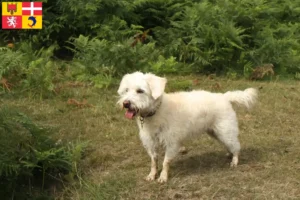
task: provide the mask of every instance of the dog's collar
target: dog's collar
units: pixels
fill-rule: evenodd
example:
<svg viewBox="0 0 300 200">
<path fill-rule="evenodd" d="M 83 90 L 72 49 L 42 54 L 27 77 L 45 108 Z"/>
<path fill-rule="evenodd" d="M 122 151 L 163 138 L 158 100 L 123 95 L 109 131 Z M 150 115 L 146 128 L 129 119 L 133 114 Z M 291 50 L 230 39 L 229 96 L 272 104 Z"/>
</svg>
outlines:
<svg viewBox="0 0 300 200">
<path fill-rule="evenodd" d="M 157 106 L 156 106 L 154 110 L 150 112 L 145 115 L 142 115 L 141 113 L 140 117 L 143 118 L 150 117 L 154 115 L 161 105 L 162 103 L 162 99 Z"/>
<path fill-rule="evenodd" d="M 150 112 L 145 115 L 140 115 L 141 118 L 144 118 L 153 116 L 156 112 L 156 110 Z"/>
<path fill-rule="evenodd" d="M 148 117 L 151 117 L 156 114 L 156 112 L 159 108 L 162 103 L 162 99 L 156 107 L 155 110 L 154 110 L 150 112 L 145 115 L 140 115 L 139 120 L 140 118 L 141 124 L 142 126 L 144 123 L 144 119 Z"/>
</svg>

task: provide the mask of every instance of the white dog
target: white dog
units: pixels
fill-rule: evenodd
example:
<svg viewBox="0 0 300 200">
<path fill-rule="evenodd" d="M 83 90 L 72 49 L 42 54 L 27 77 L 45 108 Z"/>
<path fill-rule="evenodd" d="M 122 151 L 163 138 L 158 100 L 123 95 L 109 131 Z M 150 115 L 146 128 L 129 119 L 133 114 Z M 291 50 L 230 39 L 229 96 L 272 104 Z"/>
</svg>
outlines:
<svg viewBox="0 0 300 200">
<path fill-rule="evenodd" d="M 255 103 L 257 96 L 257 90 L 250 88 L 243 91 L 231 91 L 224 94 L 220 93 L 213 93 L 205 91 L 178 92 L 166 94 L 164 91 L 167 80 L 150 73 L 146 74 L 140 72 L 136 72 L 131 74 L 126 74 L 121 81 L 118 91 L 120 97 L 118 104 L 126 109 L 125 117 L 132 119 L 137 116 L 137 122 L 139 129 L 139 134 L 143 144 L 151 158 L 151 170 L 146 179 L 150 181 L 154 180 L 157 173 L 157 148 L 161 143 L 165 148 L 165 154 L 162 171 L 157 182 L 166 182 L 168 178 L 168 172 L 170 163 L 179 151 L 184 140 L 206 132 L 224 144 L 228 151 L 232 156 L 231 166 L 236 166 L 238 163 L 238 157 L 240 149 L 240 144 L 238 138 L 238 124 L 235 111 L 230 103 L 235 103 L 249 108 Z"/>
</svg>

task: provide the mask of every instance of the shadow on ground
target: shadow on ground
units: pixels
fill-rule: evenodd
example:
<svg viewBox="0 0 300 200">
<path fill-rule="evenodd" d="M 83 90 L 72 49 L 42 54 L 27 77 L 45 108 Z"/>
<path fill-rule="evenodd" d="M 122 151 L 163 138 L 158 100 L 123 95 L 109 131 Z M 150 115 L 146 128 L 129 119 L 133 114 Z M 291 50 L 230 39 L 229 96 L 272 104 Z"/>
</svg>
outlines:
<svg viewBox="0 0 300 200">
<path fill-rule="evenodd" d="M 203 173 L 213 170 L 225 170 L 229 169 L 230 163 L 232 159 L 226 156 L 226 151 L 213 151 L 215 152 L 210 152 L 194 155 L 197 154 L 189 155 L 189 151 L 186 155 L 179 156 L 176 160 L 171 166 L 171 170 L 175 173 L 180 173 L 182 177 L 188 175 L 198 173 L 196 174 Z M 248 163 L 254 164 L 259 162 L 261 158 L 262 152 L 259 151 L 262 149 L 251 148 L 243 149 L 240 156 L 239 165 L 244 165 Z"/>
</svg>

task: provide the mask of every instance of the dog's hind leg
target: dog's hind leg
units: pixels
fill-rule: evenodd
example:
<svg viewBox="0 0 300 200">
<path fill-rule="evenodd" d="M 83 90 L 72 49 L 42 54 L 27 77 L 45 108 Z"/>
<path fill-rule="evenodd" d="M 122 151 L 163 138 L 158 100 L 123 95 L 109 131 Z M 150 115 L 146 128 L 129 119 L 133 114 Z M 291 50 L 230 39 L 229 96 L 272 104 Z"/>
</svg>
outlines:
<svg viewBox="0 0 300 200">
<path fill-rule="evenodd" d="M 206 131 L 209 136 L 214 139 L 220 142 L 221 142 L 216 135 L 213 129 L 209 129 Z M 232 154 L 228 149 L 227 147 L 227 151 L 228 151 L 226 154 L 226 158 L 227 156 L 230 160 L 231 159 L 233 155 Z"/>
<path fill-rule="evenodd" d="M 237 166 L 238 162 L 238 158 L 240 151 L 240 143 L 238 137 L 238 127 L 236 123 L 225 123 L 215 129 L 214 130 L 214 134 L 217 139 L 223 144 L 224 144 L 228 151 L 232 156 L 232 161 L 230 165 L 232 167 L 233 167 Z"/>
</svg>

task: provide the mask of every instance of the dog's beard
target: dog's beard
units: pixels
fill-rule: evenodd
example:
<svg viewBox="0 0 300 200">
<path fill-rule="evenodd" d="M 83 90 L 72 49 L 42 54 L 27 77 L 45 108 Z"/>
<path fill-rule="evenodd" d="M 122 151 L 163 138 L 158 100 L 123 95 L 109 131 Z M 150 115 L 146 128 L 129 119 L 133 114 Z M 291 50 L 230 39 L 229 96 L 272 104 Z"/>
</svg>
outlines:
<svg viewBox="0 0 300 200">
<path fill-rule="evenodd" d="M 124 98 L 121 98 L 118 102 L 118 103 L 122 109 L 123 110 L 125 109 L 126 110 L 125 113 L 125 117 L 128 119 L 132 119 L 138 114 L 140 110 L 138 106 L 133 103 L 132 102 L 129 108 L 125 108 L 123 104 Z"/>
<path fill-rule="evenodd" d="M 130 101 L 132 102 L 130 107 L 128 108 L 124 108 L 122 104 L 122 108 L 127 110 L 125 112 L 125 117 L 128 119 L 133 119 L 138 115 L 144 113 L 148 113 L 151 109 L 151 107 L 152 109 L 151 104 L 149 105 L 150 102 L 148 100 L 146 101 L 140 102 L 139 104 L 135 103 L 136 102 Z M 124 101 L 120 101 L 118 102 L 122 102 Z"/>
<path fill-rule="evenodd" d="M 148 105 L 149 104 L 145 105 L 133 106 L 127 109 L 126 108 L 125 117 L 129 119 L 134 119 L 135 116 L 139 115 L 143 117 L 143 116 L 147 116 L 150 112 L 151 113 L 155 112 L 156 108 L 157 107 L 159 102 L 157 102 L 154 104 L 155 103 Z"/>
<path fill-rule="evenodd" d="M 145 93 L 145 94 L 125 95 L 120 96 L 120 100 L 119 98 L 118 103 L 124 110 L 123 102 L 125 101 L 129 101 L 130 103 L 130 104 L 129 108 L 124 108 L 126 109 L 125 114 L 125 118 L 130 119 L 134 119 L 137 115 L 141 115 L 149 112 L 152 111 L 155 105 L 155 101 L 152 97 L 151 94 Z"/>
</svg>

